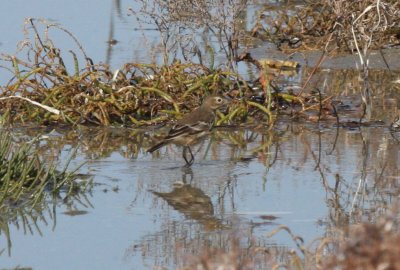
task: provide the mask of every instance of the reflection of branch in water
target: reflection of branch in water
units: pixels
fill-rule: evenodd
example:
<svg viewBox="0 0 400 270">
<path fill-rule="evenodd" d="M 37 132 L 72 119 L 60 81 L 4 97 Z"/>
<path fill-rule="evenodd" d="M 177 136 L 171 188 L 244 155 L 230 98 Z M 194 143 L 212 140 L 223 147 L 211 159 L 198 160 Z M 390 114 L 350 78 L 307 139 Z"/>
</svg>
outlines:
<svg viewBox="0 0 400 270">
<path fill-rule="evenodd" d="M 109 31 L 107 43 L 108 43 L 106 54 L 105 62 L 106 64 L 110 64 L 111 59 L 114 45 L 118 42 L 117 41 L 114 37 L 115 24 L 114 23 L 114 13 L 116 13 L 118 17 L 121 21 L 125 22 L 125 19 L 122 14 L 121 4 L 121 0 L 112 0 L 112 4 L 110 12 L 110 16 Z"/>
<path fill-rule="evenodd" d="M 262 160 L 265 167 L 265 172 L 263 173 L 262 180 L 263 190 L 267 189 L 266 188 L 267 180 L 267 175 L 269 171 L 270 168 L 275 164 L 278 159 L 278 154 L 280 151 L 280 141 L 278 140 L 274 141 L 272 134 L 270 134 L 269 139 L 268 141 L 263 144 L 263 152 L 260 152 L 259 157 Z M 275 150 L 270 152 L 270 148 L 274 145 L 275 145 Z M 273 155 L 273 157 L 271 153 L 275 153 Z M 272 162 L 271 159 L 271 155 L 272 157 Z M 268 153 L 268 155 L 265 154 Z"/>
<path fill-rule="evenodd" d="M 122 20 L 124 20 L 122 13 L 121 2 L 121 0 L 113 0 L 113 7 L 115 7 L 118 17 Z"/>
<path fill-rule="evenodd" d="M 275 144 L 275 149 L 274 153 L 275 153 L 273 157 L 272 162 L 271 161 L 268 165 L 268 167 L 272 167 L 274 165 L 278 158 L 278 152 L 282 151 L 281 150 L 280 147 L 280 143 L 278 140 Z"/>
<path fill-rule="evenodd" d="M 112 56 L 113 48 L 116 41 L 114 38 L 114 19 L 113 12 L 111 9 L 110 19 L 109 28 L 108 41 L 107 39 L 108 46 L 107 46 L 105 62 L 106 64 L 110 64 L 110 60 Z"/>
<path fill-rule="evenodd" d="M 336 181 L 335 188 L 336 189 L 332 190 L 329 185 L 326 177 L 321 166 L 321 154 L 322 150 L 321 143 L 321 134 L 322 133 L 318 132 L 318 159 L 316 156 L 314 152 L 310 149 L 309 150 L 311 153 L 311 155 L 316 164 L 314 168 L 315 171 L 316 169 L 319 173 L 322 181 L 322 184 L 325 190 L 327 198 L 329 193 L 333 191 L 333 197 L 337 198 L 336 197 L 337 195 L 338 181 Z M 340 205 L 340 203 L 335 200 L 334 201 L 334 205 Z M 308 143 L 309 149 L 310 147 L 311 148 Z M 338 180 L 338 178 L 335 179 Z M 328 201 L 329 203 L 329 198 Z"/>
<path fill-rule="evenodd" d="M 225 206 L 224 208 L 225 197 L 228 192 L 230 199 L 232 211 L 235 211 L 236 207 L 235 208 L 234 191 L 234 187 L 236 186 L 237 180 L 237 176 L 235 175 L 231 175 L 231 171 L 228 176 L 228 180 L 226 181 L 222 187 L 223 188 L 219 187 L 218 196 L 218 204 L 220 208 L 220 215 L 223 216 L 225 211 L 224 212 Z"/>
<path fill-rule="evenodd" d="M 316 170 L 318 168 L 320 171 L 322 173 L 319 167 L 321 160 L 322 145 L 321 138 L 321 132 L 318 132 L 318 157 L 315 168 L 313 169 Z M 313 157 L 314 155 L 314 154 L 312 150 L 311 150 Z"/>
<path fill-rule="evenodd" d="M 330 210 L 330 219 L 334 226 L 340 226 L 347 223 L 348 220 L 346 214 L 345 210 L 345 206 L 341 204 L 342 197 L 346 193 L 343 191 L 349 188 L 339 174 L 335 174 L 335 184 L 332 189 L 328 184 L 329 183 L 324 182 L 324 187 L 326 192 L 328 205 Z M 342 184 L 346 187 L 341 188 Z M 331 194 L 330 196 L 329 198 L 329 194 Z"/>
<path fill-rule="evenodd" d="M 364 201 L 364 199 L 366 188 L 367 169 L 368 162 L 369 158 L 369 138 L 364 138 L 361 132 L 360 135 L 362 139 L 363 144 L 362 151 L 363 163 L 362 167 L 361 174 L 356 192 L 354 196 L 353 200 L 349 213 L 350 218 L 351 218 L 356 204 L 357 199 L 361 189 L 363 191 L 360 198 L 361 201 Z"/>
<path fill-rule="evenodd" d="M 274 133 L 270 129 L 267 133 L 263 133 L 259 134 L 255 131 L 252 131 L 249 141 L 256 141 L 258 135 L 261 135 L 257 146 L 249 150 L 254 155 L 258 154 L 258 158 L 266 167 L 268 169 L 274 164 L 277 159 L 277 157 L 279 146 L 279 140 L 275 142 L 275 138 Z M 275 143 L 276 145 L 276 151 L 274 151 L 275 154 L 272 161 L 270 161 L 271 157 L 271 153 L 270 149 Z"/>
<path fill-rule="evenodd" d="M 4 221 L 3 219 L 0 219 L 0 234 L 3 233 L 5 238 L 6 238 L 7 242 L 7 246 L 8 256 L 11 256 L 11 250 L 12 244 L 9 227 L 9 222 L 8 220 Z M 2 255 L 5 250 L 5 248 L 1 250 L 0 251 L 0 255 Z"/>
<path fill-rule="evenodd" d="M 341 181 L 340 176 L 341 175 L 337 174 L 335 176 L 335 184 L 334 189 L 331 189 L 331 190 L 333 194 L 331 201 L 335 213 L 334 218 L 331 214 L 331 220 L 334 221 L 335 221 L 336 226 L 338 226 L 341 219 L 341 217 L 344 212 L 344 210 L 341 205 L 340 200 L 339 189 Z"/>
<path fill-rule="evenodd" d="M 328 205 L 327 205 L 330 212 L 330 219 L 334 222 L 335 226 L 339 226 L 342 222 L 344 217 L 342 216 L 345 212 L 343 207 L 340 202 L 341 195 L 340 194 L 340 185 L 342 182 L 339 174 L 335 174 L 335 183 L 334 188 L 330 188 L 326 175 L 321 167 L 322 153 L 322 141 L 321 132 L 318 132 L 318 156 L 316 156 L 309 143 L 305 142 L 306 146 L 307 145 L 312 157 L 316 164 L 313 170 L 317 170 L 319 173 L 322 181 L 322 185 L 325 190 Z M 338 133 L 336 134 L 335 144 L 337 139 Z"/>
<path fill-rule="evenodd" d="M 57 214 L 56 210 L 58 205 L 63 204 L 67 204 L 67 208 L 76 210 L 78 212 L 82 205 L 84 208 L 93 207 L 89 200 L 85 194 L 77 194 L 68 198 L 68 201 L 54 197 L 52 201 L 44 202 L 32 208 L 28 205 L 22 205 L 15 207 L 10 207 L 0 213 L 0 237 L 3 233 L 7 244 L 8 256 L 11 256 L 12 244 L 12 236 L 10 233 L 10 228 L 11 226 L 18 230 L 23 230 L 23 233 L 32 235 L 37 234 L 43 236 L 42 228 L 51 225 L 51 230 L 55 230 L 57 222 Z M 0 250 L 0 256 L 2 253 Z"/>
<path fill-rule="evenodd" d="M 84 210 L 80 210 L 81 208 L 82 207 L 86 209 L 90 208 L 94 208 L 94 207 L 86 195 L 87 194 L 77 194 L 63 200 L 63 203 L 67 209 L 68 210 L 62 213 L 64 214 L 71 215 L 71 216 L 75 215 L 79 215 L 83 213 L 85 214 L 88 212 Z M 55 222 L 56 221 L 56 217 L 54 217 Z"/>
<path fill-rule="evenodd" d="M 339 137 L 339 133 L 340 129 L 339 122 L 336 127 L 336 134 L 334 142 L 332 145 L 332 148 L 330 152 L 328 153 L 327 154 L 327 155 L 331 155 L 335 149 L 336 147 L 337 141 Z"/>
</svg>

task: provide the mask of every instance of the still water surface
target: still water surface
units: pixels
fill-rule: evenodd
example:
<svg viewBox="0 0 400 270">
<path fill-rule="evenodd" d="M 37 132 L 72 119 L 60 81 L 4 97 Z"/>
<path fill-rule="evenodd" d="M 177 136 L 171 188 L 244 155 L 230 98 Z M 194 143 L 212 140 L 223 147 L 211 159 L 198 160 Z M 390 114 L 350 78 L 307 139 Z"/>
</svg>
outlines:
<svg viewBox="0 0 400 270">
<path fill-rule="evenodd" d="M 265 235 L 279 225 L 285 225 L 307 242 L 327 233 L 329 229 L 345 222 L 349 217 L 349 210 L 353 209 L 351 221 L 368 219 L 399 194 L 399 145 L 385 128 L 369 128 L 355 131 L 343 129 L 338 130 L 307 128 L 302 125 L 282 120 L 273 131 L 259 130 L 219 131 L 197 148 L 196 161 L 191 169 L 182 168 L 181 149 L 173 146 L 162 149 L 157 156 L 146 155 L 134 141 L 146 140 L 146 132 L 135 135 L 128 131 L 96 129 L 76 131 L 51 131 L 42 141 L 43 146 L 52 145 L 52 151 L 59 150 L 62 161 L 72 149 L 78 148 L 78 156 L 73 160 L 74 165 L 87 161 L 81 171 L 92 173 L 97 184 L 87 198 L 73 207 L 61 204 L 49 207 L 37 221 L 36 227 L 30 219 L 31 231 L 23 227 L 21 222 L 10 222 L 11 247 L 7 247 L 4 235 L 1 244 L 2 253 L 1 267 L 29 266 L 35 269 L 153 269 L 154 265 L 174 267 L 181 264 L 185 253 L 192 249 L 199 251 L 207 245 L 225 247 L 233 230 L 246 239 L 256 239 L 259 245 L 269 247 L 277 245 L 285 248 L 296 248 L 290 236 L 282 232 L 269 239 Z M 183 251 L 176 251 L 175 246 L 184 243 Z M 363 183 L 363 188 L 359 191 L 358 184 Z M 340 184 L 335 192 L 337 178 Z M 262 144 L 264 149 L 256 149 Z"/>
<path fill-rule="evenodd" d="M 386 122 L 384 126 L 355 129 L 335 127 L 335 123 L 309 124 L 281 119 L 271 131 L 268 127 L 215 131 L 212 137 L 196 147 L 196 161 L 190 169 L 182 168 L 181 148 L 173 146 L 166 147 L 152 155 L 145 153 L 153 130 L 105 129 L 100 128 L 71 130 L 58 128 L 44 130 L 19 128 L 13 130 L 15 136 L 32 137 L 39 133 L 43 135 L 42 146 L 45 155 L 65 161 L 73 149 L 78 150 L 71 167 L 87 162 L 79 171 L 91 174 L 96 184 L 90 194 L 71 204 L 51 204 L 35 217 L 25 216 L 26 220 L 8 221 L 10 239 L 8 243 L 5 231 L 0 231 L 0 268 L 29 267 L 36 269 L 153 269 L 158 266 L 174 269 L 182 265 L 188 254 L 197 254 L 206 246 L 227 247 L 233 232 L 244 242 L 253 240 L 260 246 L 279 249 L 282 254 L 296 248 L 292 238 L 284 231 L 269 238 L 265 235 L 280 225 L 285 225 L 295 234 L 301 236 L 307 244 L 317 237 L 329 235 L 330 229 L 351 222 L 374 219 L 400 192 L 399 167 L 399 143 L 386 128 L 396 109 L 395 95 L 387 91 L 390 104 L 378 104 L 376 115 Z M 0 13 L 0 52 L 13 53 L 17 42 L 22 39 L 22 25 L 25 17 L 37 17 L 60 23 L 77 37 L 95 62 L 109 62 L 115 69 L 129 61 L 146 60 L 146 54 L 133 18 L 127 15 L 127 7 L 134 3 L 121 1 L 121 13 L 112 1 L 36 1 L 27 10 L 25 1 L 17 0 L 2 1 Z M 319 77 L 326 77 L 350 95 L 358 92 L 350 86 L 356 82 L 355 78 L 324 70 Z M 377 91 L 385 91 L 383 80 L 379 75 L 375 82 Z M 111 36 L 119 42 L 114 46 L 109 48 L 110 28 L 114 31 Z M 68 47 L 62 34 L 54 33 L 62 46 Z M 0 75 L 1 83 L 10 78 L 3 71 Z"/>
</svg>

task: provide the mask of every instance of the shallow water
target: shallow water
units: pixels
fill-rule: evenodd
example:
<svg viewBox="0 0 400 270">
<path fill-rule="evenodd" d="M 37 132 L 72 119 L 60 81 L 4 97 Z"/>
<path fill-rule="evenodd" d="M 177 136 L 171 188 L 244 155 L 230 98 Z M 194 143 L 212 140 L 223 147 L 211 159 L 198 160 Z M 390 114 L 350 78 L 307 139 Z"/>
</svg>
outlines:
<svg viewBox="0 0 400 270">
<path fill-rule="evenodd" d="M 197 252 L 207 246 L 227 247 L 233 230 L 246 239 L 256 239 L 259 245 L 269 247 L 296 248 L 292 238 L 284 231 L 268 239 L 265 235 L 280 225 L 288 226 L 293 233 L 302 237 L 307 243 L 319 236 L 327 234 L 330 228 L 351 222 L 374 218 L 400 193 L 399 170 L 399 142 L 394 139 L 387 128 L 365 128 L 354 130 L 311 127 L 287 121 L 280 121 L 274 130 L 231 130 L 214 132 L 213 136 L 198 146 L 194 165 L 190 169 L 182 167 L 181 149 L 174 146 L 168 146 L 155 155 L 145 154 L 135 142 L 143 140 L 146 145 L 147 133 L 132 135 L 132 131 L 117 129 L 84 129 L 80 131 L 52 131 L 42 139 L 43 146 L 52 145 L 53 152 L 61 151 L 61 161 L 74 147 L 79 150 L 73 165 L 88 161 L 80 171 L 92 173 L 97 184 L 87 198 L 73 207 L 58 203 L 53 210 L 44 211 L 36 226 L 28 218 L 32 231 L 22 228 L 22 221 L 9 223 L 11 246 L 7 246 L 3 231 L 0 249 L 4 249 L 1 261 L 1 267 L 29 266 L 35 269 L 81 269 L 85 268 L 152 269 L 155 265 L 174 268 L 193 250 Z M 180 249 L 176 248 L 177 244 L 185 247 Z"/>
<path fill-rule="evenodd" d="M 196 147 L 196 161 L 190 169 L 183 167 L 182 149 L 173 145 L 163 148 L 152 155 L 145 153 L 154 131 L 111 128 L 79 128 L 75 130 L 60 127 L 38 128 L 15 127 L 11 130 L 16 138 L 30 139 L 42 133 L 40 146 L 45 157 L 65 162 L 72 150 L 77 150 L 71 168 L 85 162 L 79 172 L 91 174 L 96 184 L 91 192 L 70 202 L 54 201 L 33 214 L 21 213 L 17 219 L 3 221 L 9 225 L 0 227 L 0 268 L 29 267 L 36 269 L 153 269 L 157 266 L 175 269 L 207 247 L 220 247 L 226 249 L 231 243 L 232 235 L 239 237 L 243 246 L 253 241 L 260 246 L 276 250 L 282 258 L 297 247 L 292 237 L 283 230 L 270 238 L 266 235 L 280 225 L 286 226 L 307 243 L 321 236 L 329 236 L 332 228 L 364 220 L 375 220 L 400 193 L 399 135 L 390 133 L 388 126 L 397 113 L 398 85 L 392 82 L 398 74 L 378 70 L 371 73 L 371 84 L 374 91 L 373 120 L 382 120 L 383 124 L 359 128 L 336 128 L 336 118 L 318 123 L 280 119 L 272 129 L 265 126 L 216 130 L 211 137 Z M 2 1 L 0 21 L 0 32 L 10 34 L 0 37 L 0 51 L 13 53 L 17 42 L 22 39 L 21 28 L 24 17 L 41 17 L 58 22 L 75 34 L 95 62 L 109 62 L 115 69 L 128 61 L 139 61 L 145 59 L 143 44 L 137 41 L 141 36 L 134 19 L 126 14 L 130 1 L 121 1 L 121 14 L 113 1 L 86 1 L 78 4 L 70 1 L 39 1 L 29 9 L 23 8 L 24 0 Z M 339 113 L 342 121 L 358 119 L 360 82 L 356 71 L 351 69 L 333 69 L 332 63 L 316 74 L 310 84 L 320 87 L 326 78 L 329 87 L 321 88 L 324 93 L 341 94 L 343 98 Z M 297 73 L 284 76 L 283 82 L 290 86 L 301 85 L 305 77 L 306 66 Z M 111 48 L 107 43 L 110 29 L 114 29 L 113 38 L 119 42 Z M 58 44 L 68 47 L 64 35 L 57 35 Z M 0 72 L 0 82 L 6 81 L 10 76 Z M 271 56 L 279 58 L 279 54 L 275 52 Z M 262 48 L 253 51 L 259 54 Z"/>
</svg>

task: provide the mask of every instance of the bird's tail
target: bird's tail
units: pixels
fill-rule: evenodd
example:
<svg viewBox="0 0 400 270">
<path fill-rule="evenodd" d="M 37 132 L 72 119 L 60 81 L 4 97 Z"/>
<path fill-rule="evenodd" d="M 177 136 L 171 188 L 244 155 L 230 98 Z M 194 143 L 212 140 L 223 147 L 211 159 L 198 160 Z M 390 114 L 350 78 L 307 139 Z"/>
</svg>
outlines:
<svg viewBox="0 0 400 270">
<path fill-rule="evenodd" d="M 154 145 L 147 150 L 147 152 L 151 153 L 155 151 L 165 145 L 167 143 L 164 141 L 162 141 Z"/>
</svg>

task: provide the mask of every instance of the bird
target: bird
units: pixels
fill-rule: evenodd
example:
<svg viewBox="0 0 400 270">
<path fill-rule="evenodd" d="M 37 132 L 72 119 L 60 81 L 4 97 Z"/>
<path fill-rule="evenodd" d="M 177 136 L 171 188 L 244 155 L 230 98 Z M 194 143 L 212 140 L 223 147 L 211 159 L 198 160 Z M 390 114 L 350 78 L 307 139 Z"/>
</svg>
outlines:
<svg viewBox="0 0 400 270">
<path fill-rule="evenodd" d="M 202 105 L 191 112 L 185 115 L 171 128 L 166 136 L 159 142 L 148 149 L 147 152 L 151 153 L 164 146 L 170 143 L 172 143 L 183 146 L 182 156 L 186 163 L 186 166 L 189 167 L 194 163 L 194 156 L 191 150 L 190 146 L 195 144 L 202 138 L 209 134 L 214 125 L 215 117 L 215 111 L 223 106 L 228 104 L 228 101 L 223 97 L 216 95 L 212 95 L 207 97 L 206 97 Z M 187 151 L 190 155 L 190 159 L 187 158 Z"/>
</svg>

